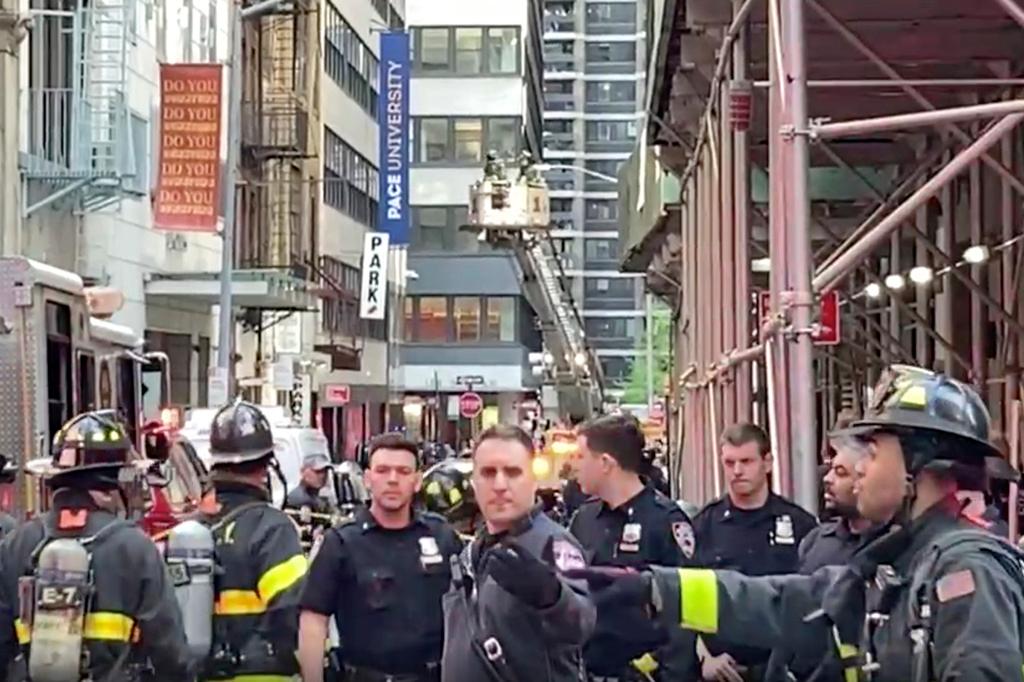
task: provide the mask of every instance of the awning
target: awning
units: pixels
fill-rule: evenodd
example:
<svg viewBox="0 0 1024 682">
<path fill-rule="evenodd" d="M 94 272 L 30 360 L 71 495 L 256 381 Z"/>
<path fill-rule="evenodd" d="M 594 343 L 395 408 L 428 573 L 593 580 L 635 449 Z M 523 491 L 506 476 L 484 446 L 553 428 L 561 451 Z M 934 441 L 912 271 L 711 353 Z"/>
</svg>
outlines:
<svg viewBox="0 0 1024 682">
<path fill-rule="evenodd" d="M 314 284 L 278 270 L 256 269 L 234 270 L 232 281 L 233 304 L 238 307 L 271 310 L 313 311 L 317 309 L 317 298 Z M 220 288 L 219 273 L 189 273 L 169 275 L 155 273 L 145 287 L 146 296 L 185 299 L 209 305 L 215 305 L 219 302 Z"/>
</svg>

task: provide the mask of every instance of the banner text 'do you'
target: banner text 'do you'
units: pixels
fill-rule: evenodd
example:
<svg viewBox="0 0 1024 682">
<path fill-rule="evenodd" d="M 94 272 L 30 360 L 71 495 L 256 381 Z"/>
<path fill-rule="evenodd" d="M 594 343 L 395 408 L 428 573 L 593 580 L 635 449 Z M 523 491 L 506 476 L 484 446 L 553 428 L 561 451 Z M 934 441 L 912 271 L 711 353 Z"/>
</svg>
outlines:
<svg viewBox="0 0 1024 682">
<path fill-rule="evenodd" d="M 166 230 L 216 232 L 220 202 L 220 152 L 222 84 L 222 66 L 215 64 L 175 64 L 161 66 L 161 98 L 160 164 L 154 210 L 154 223 L 157 228 Z"/>
</svg>

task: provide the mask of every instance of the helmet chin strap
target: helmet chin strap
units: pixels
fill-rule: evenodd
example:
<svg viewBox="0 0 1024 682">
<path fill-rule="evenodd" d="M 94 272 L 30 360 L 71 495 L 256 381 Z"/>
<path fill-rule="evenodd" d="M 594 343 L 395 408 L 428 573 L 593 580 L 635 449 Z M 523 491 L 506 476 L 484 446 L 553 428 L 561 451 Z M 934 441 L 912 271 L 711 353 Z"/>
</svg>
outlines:
<svg viewBox="0 0 1024 682">
<path fill-rule="evenodd" d="M 270 496 L 272 502 L 272 494 L 273 488 L 271 474 L 273 473 L 281 484 L 283 492 L 282 502 L 280 507 L 283 511 L 287 503 L 287 497 L 288 493 L 287 486 L 287 481 L 284 475 L 281 467 L 276 457 L 271 457 L 266 471 L 266 481 L 267 491 Z"/>
</svg>

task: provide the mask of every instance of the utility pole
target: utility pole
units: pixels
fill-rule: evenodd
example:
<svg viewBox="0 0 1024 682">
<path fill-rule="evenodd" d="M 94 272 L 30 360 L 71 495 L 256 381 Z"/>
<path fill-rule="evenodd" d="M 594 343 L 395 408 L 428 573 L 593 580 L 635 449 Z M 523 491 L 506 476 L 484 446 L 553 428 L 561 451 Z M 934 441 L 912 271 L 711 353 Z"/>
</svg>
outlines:
<svg viewBox="0 0 1024 682">
<path fill-rule="evenodd" d="M 241 142 L 241 123 L 243 52 L 243 21 L 272 11 L 282 4 L 280 0 L 268 0 L 243 8 L 240 0 L 235 0 L 232 5 L 230 34 L 231 48 L 229 63 L 229 115 L 227 155 L 224 172 L 225 209 L 222 236 L 222 263 L 220 277 L 218 353 L 217 369 L 224 384 L 224 400 L 230 399 L 233 392 L 234 320 L 232 288 L 235 242 L 238 171 Z"/>
<path fill-rule="evenodd" d="M 18 163 L 20 127 L 19 46 L 27 34 L 28 18 L 18 13 L 19 3 L 15 0 L 0 0 L 0 92 L 4 93 L 0 107 L 0 222 L 0 255 L 19 255 L 23 249 L 21 238 L 22 209 L 20 172 Z"/>
</svg>

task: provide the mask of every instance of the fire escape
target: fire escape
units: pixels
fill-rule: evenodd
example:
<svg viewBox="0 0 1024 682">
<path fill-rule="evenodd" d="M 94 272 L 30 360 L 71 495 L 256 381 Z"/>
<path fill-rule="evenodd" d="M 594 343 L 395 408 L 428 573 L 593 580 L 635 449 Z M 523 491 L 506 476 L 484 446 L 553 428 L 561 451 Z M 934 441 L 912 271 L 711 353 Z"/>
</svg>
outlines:
<svg viewBox="0 0 1024 682">
<path fill-rule="evenodd" d="M 22 99 L 26 104 L 26 126 L 21 164 L 25 190 L 25 216 L 59 201 L 71 201 L 76 209 L 97 210 L 127 195 L 143 196 L 148 189 L 139 180 L 127 94 L 127 72 L 130 17 L 135 10 L 131 0 L 32 0 L 30 10 L 32 21 L 28 37 L 28 80 Z"/>
<path fill-rule="evenodd" d="M 279 10 L 245 22 L 243 37 L 243 77 L 240 176 L 236 253 L 236 267 L 243 272 L 276 279 L 298 289 L 313 290 L 317 274 L 308 265 L 316 261 L 317 202 L 315 181 L 319 114 L 316 103 L 317 73 L 317 15 L 311 0 L 297 0 L 279 5 Z M 260 330 L 264 312 L 286 308 L 261 306 L 247 308 L 242 321 L 249 330 Z"/>
</svg>

